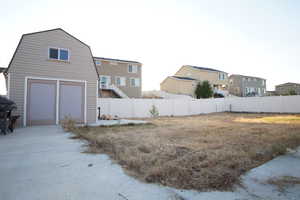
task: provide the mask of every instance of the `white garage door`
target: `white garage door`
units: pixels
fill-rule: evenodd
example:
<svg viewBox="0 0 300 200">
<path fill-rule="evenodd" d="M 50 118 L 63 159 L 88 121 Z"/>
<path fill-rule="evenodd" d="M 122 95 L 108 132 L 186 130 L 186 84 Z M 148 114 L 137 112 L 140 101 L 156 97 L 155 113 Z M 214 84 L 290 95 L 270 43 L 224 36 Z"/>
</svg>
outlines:
<svg viewBox="0 0 300 200">
<path fill-rule="evenodd" d="M 30 80 L 32 79 L 28 80 L 27 91 L 27 125 L 31 126 L 32 125 L 52 125 L 56 123 L 56 81 L 42 80 Z"/>
<path fill-rule="evenodd" d="M 65 119 L 65 117 L 69 117 L 75 120 L 79 123 L 84 123 L 85 115 L 85 83 L 83 82 L 64 81 L 50 80 L 28 79 L 27 88 L 26 125 L 30 126 L 35 125 L 55 125 L 59 121 Z M 57 94 L 57 88 L 59 88 L 59 92 Z"/>
<path fill-rule="evenodd" d="M 85 98 L 84 100 L 85 94 L 84 95 L 85 90 L 84 83 L 76 82 L 70 82 L 60 81 L 60 86 L 59 111 L 59 117 L 60 121 L 64 119 L 66 118 L 64 117 L 69 117 L 75 120 L 80 123 L 84 123 L 84 110 Z"/>
</svg>

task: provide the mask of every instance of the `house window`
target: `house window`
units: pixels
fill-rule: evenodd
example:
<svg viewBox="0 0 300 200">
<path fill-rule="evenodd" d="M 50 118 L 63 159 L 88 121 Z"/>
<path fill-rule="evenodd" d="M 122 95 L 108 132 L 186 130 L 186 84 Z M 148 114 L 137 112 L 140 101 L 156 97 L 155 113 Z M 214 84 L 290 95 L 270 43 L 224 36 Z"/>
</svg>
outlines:
<svg viewBox="0 0 300 200">
<path fill-rule="evenodd" d="M 130 82 L 131 87 L 140 87 L 140 79 L 138 78 L 132 78 L 131 77 Z"/>
<path fill-rule="evenodd" d="M 225 80 L 225 74 L 223 73 L 219 73 L 219 80 Z"/>
<path fill-rule="evenodd" d="M 101 65 L 101 61 L 97 60 L 95 62 L 96 65 Z"/>
<path fill-rule="evenodd" d="M 57 60 L 68 61 L 69 61 L 69 51 L 68 49 L 54 48 L 49 48 L 49 59 Z"/>
<path fill-rule="evenodd" d="M 102 88 L 106 88 L 110 85 L 111 81 L 110 76 L 100 76 L 99 87 Z"/>
<path fill-rule="evenodd" d="M 119 86 L 126 86 L 126 78 L 124 77 L 116 77 L 116 85 Z"/>
<path fill-rule="evenodd" d="M 137 65 L 135 65 L 129 64 L 128 67 L 128 72 L 131 73 L 137 73 L 138 69 L 137 70 Z"/>
</svg>

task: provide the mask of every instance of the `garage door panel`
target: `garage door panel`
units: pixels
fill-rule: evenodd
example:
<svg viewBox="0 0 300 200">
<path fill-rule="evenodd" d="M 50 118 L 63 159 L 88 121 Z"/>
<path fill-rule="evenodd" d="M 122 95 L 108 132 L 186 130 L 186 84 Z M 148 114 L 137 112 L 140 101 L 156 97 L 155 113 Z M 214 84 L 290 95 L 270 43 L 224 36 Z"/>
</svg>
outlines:
<svg viewBox="0 0 300 200">
<path fill-rule="evenodd" d="M 28 84 L 27 89 L 28 87 L 27 96 L 27 124 L 30 125 L 52 125 L 56 123 L 56 81 L 40 80 L 28 80 Z"/>
<path fill-rule="evenodd" d="M 84 88 L 84 83 L 74 82 L 69 82 L 61 81 L 59 86 L 60 90 L 59 107 L 59 119 L 62 120 L 66 117 L 70 117 L 78 122 L 83 123 L 84 121 L 84 107 L 85 101 L 84 97 L 85 95 Z"/>
</svg>

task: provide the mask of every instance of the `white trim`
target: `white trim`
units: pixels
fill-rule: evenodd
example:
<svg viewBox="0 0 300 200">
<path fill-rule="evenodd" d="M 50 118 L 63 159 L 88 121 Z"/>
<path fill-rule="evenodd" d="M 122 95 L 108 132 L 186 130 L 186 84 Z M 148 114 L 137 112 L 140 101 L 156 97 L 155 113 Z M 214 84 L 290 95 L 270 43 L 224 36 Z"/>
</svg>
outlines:
<svg viewBox="0 0 300 200">
<path fill-rule="evenodd" d="M 84 96 L 85 94 L 84 108 L 84 124 L 87 124 L 87 81 L 84 81 L 84 86 L 85 84 L 84 88 L 85 86 Z"/>
<path fill-rule="evenodd" d="M 7 78 L 7 98 L 10 99 L 10 73 L 8 73 Z"/>
<path fill-rule="evenodd" d="M 60 124 L 59 123 L 59 107 L 60 103 L 59 105 L 60 101 L 59 103 L 60 88 L 60 80 L 57 80 L 56 85 L 56 125 Z"/>
<path fill-rule="evenodd" d="M 23 126 L 26 127 L 27 109 L 27 87 L 28 79 L 43 80 L 52 80 L 57 81 L 57 87 L 56 106 L 56 125 L 60 124 L 59 123 L 59 91 L 60 81 L 78 82 L 85 83 L 85 94 L 84 116 L 84 123 L 88 122 L 87 121 L 87 116 L 86 118 L 87 112 L 87 101 L 86 103 L 87 95 L 87 81 L 83 80 L 75 80 L 69 79 L 53 78 L 37 77 L 31 76 L 27 76 L 25 77 L 24 90 L 24 106 L 23 111 L 24 109 L 23 116 Z"/>
<path fill-rule="evenodd" d="M 85 81 L 86 80 L 81 80 L 67 79 L 58 78 L 40 77 L 30 76 L 26 76 L 25 79 L 27 78 L 28 79 L 34 79 L 47 80 L 51 80 L 58 81 L 56 80 L 63 81 L 77 82 L 81 82 L 84 83 Z"/>
<path fill-rule="evenodd" d="M 27 85 L 28 79 L 29 78 L 25 77 L 24 90 L 24 100 L 23 111 L 24 109 L 23 116 L 23 126 L 26 127 L 26 120 L 27 116 L 26 118 L 27 110 L 27 91 L 28 93 L 27 89 Z"/>
</svg>

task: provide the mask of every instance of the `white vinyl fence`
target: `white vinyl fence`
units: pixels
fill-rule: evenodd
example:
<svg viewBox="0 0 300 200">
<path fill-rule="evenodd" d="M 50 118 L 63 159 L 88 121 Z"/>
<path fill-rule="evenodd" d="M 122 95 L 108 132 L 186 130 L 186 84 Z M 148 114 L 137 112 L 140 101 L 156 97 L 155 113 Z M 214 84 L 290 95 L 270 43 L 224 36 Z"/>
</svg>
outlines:
<svg viewBox="0 0 300 200">
<path fill-rule="evenodd" d="M 271 113 L 300 113 L 300 96 L 272 96 L 270 97 L 259 97 L 237 98 L 232 98 L 226 99 L 226 102 L 229 108 L 229 111 L 236 112 L 240 112 Z"/>
<path fill-rule="evenodd" d="M 243 112 L 286 113 L 300 113 L 300 96 L 277 96 L 275 97 L 255 97 L 237 98 L 203 99 L 153 99 L 123 99 L 101 98 L 98 99 L 98 106 L 101 110 L 99 113 L 107 115 L 129 118 L 136 118 L 151 117 L 150 112 L 149 112 L 153 105 L 157 108 L 160 116 L 179 116 L 194 115 L 210 113 L 230 111 L 235 112 Z"/>
<path fill-rule="evenodd" d="M 100 111 L 101 115 L 106 114 L 113 116 L 118 115 L 116 116 L 123 117 L 134 118 L 151 117 L 150 112 L 149 112 L 153 105 L 157 108 L 160 116 L 176 116 L 195 115 L 207 113 L 219 112 L 223 112 L 227 110 L 224 99 L 216 99 L 198 100 L 194 99 L 190 100 L 182 99 L 120 99 L 102 98 L 98 98 L 98 106 L 102 110 Z"/>
</svg>

